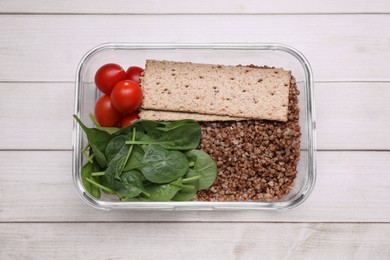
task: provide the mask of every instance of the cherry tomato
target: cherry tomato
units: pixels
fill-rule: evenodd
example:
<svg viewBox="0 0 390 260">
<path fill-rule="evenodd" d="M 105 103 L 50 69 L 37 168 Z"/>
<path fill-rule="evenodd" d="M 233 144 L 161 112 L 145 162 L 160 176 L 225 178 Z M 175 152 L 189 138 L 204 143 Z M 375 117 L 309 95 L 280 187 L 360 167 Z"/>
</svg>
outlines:
<svg viewBox="0 0 390 260">
<path fill-rule="evenodd" d="M 140 84 L 141 80 L 140 78 L 142 73 L 144 70 L 142 68 L 134 66 L 132 66 L 128 68 L 126 72 L 127 76 L 127 79 L 132 80 Z"/>
<path fill-rule="evenodd" d="M 104 93 L 106 94 L 110 94 L 114 86 L 119 82 L 126 79 L 127 78 L 126 73 L 121 66 L 111 63 L 110 64 L 106 64 L 99 68 L 95 75 L 95 83 L 98 89 Z"/>
<path fill-rule="evenodd" d="M 95 116 L 100 125 L 104 127 L 111 127 L 116 125 L 122 118 L 122 113 L 118 112 L 112 105 L 111 99 L 109 95 L 103 95 L 97 102 L 95 106 Z"/>
<path fill-rule="evenodd" d="M 138 112 L 139 111 L 136 111 L 130 114 L 126 114 L 123 118 L 120 123 L 120 127 L 122 128 L 131 124 L 135 121 L 139 119 Z"/>
<path fill-rule="evenodd" d="M 143 96 L 141 88 L 138 83 L 131 80 L 125 80 L 116 84 L 111 93 L 111 100 L 114 107 L 119 111 L 123 113 L 131 113 L 137 110 L 140 105 L 142 101 Z"/>
</svg>

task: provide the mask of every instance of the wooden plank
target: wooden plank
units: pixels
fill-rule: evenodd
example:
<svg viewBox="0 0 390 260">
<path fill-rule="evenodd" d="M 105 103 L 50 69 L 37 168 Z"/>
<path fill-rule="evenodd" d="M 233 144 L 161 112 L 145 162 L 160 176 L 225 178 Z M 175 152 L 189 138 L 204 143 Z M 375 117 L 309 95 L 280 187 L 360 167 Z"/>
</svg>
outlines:
<svg viewBox="0 0 390 260">
<path fill-rule="evenodd" d="M 317 133 L 318 149 L 390 149 L 390 107 L 388 103 L 390 96 L 390 83 L 369 83 L 364 82 L 360 83 L 320 83 L 315 85 L 315 105 L 317 117 Z"/>
<path fill-rule="evenodd" d="M 74 84 L 68 83 L 0 83 L 0 87 L 2 94 L 0 97 L 1 109 L 0 118 L 3 123 L 0 131 L 1 135 L 1 149 L 71 149 L 72 145 L 72 138 L 73 120 L 72 116 L 74 109 Z"/>
<path fill-rule="evenodd" d="M 247 15 L 226 15 L 222 16 L 210 15 L 99 15 L 90 16 L 82 15 L 58 15 L 54 17 L 45 15 L 0 15 L 0 45 L 0 67 L 5 68 L 0 71 L 0 81 L 73 81 L 77 66 L 81 58 L 89 49 L 106 42 L 134 42 L 142 43 L 171 42 L 175 43 L 234 42 L 248 43 L 265 42 L 277 42 L 293 46 L 305 54 L 312 65 L 316 80 L 323 80 L 381 81 L 390 80 L 388 69 L 390 65 L 390 45 L 385 37 L 390 34 L 390 26 L 382 26 L 390 23 L 390 15 Z M 131 27 L 130 32 L 125 28 Z"/>
<path fill-rule="evenodd" d="M 367 258 L 384 259 L 390 255 L 390 224 L 316 224 L 312 223 L 302 224 L 246 223 L 146 223 L 99 223 L 87 224 L 83 223 L 55 224 L 4 224 L 0 225 L 1 231 L 0 236 L 0 259 L 18 259 L 22 258 L 35 259 L 146 259 L 181 259 L 184 254 L 190 259 L 247 259 L 256 256 L 266 259 L 326 259 L 330 258 L 343 259 Z"/>
<path fill-rule="evenodd" d="M 388 118 L 390 111 L 388 104 L 390 93 L 390 83 L 373 83 L 368 82 L 346 83 L 315 83 L 315 95 L 317 119 L 317 143 L 319 149 L 390 149 L 390 122 Z M 0 143 L 0 149 L 71 149 L 74 105 L 74 83 L 0 83 L 1 94 L 0 99 L 1 109 L 0 118 L 2 125 L 0 132 L 2 139 Z"/>
<path fill-rule="evenodd" d="M 304 0 L 296 0 L 293 4 L 289 4 L 282 0 L 277 0 L 270 2 L 261 2 L 254 0 L 238 1 L 240 0 L 232 0 L 228 1 L 222 0 L 209 1 L 205 0 L 200 1 L 192 0 L 189 1 L 169 0 L 163 2 L 156 0 L 133 1 L 117 0 L 107 4 L 104 0 L 88 1 L 74 1 L 67 3 L 60 1 L 41 0 L 32 2 L 26 2 L 22 0 L 2 0 L 0 4 L 1 13 L 77 13 L 81 14 L 85 13 L 92 14 L 98 13 L 111 14 L 142 14 L 146 13 L 151 14 L 218 14 L 231 13 L 248 14 L 301 13 L 379 13 L 390 12 L 390 6 L 388 1 L 384 0 L 377 0 L 368 2 L 364 0 L 348 1 L 343 1 L 331 0 L 326 2 L 318 0 L 310 1 L 310 5 Z"/>
<path fill-rule="evenodd" d="M 0 222 L 35 222 L 110 221 L 182 221 L 219 222 L 223 221 L 236 222 L 390 222 L 390 205 L 388 201 L 390 194 L 390 176 L 387 172 L 390 167 L 390 152 L 318 152 L 318 176 L 316 185 L 313 192 L 306 202 L 293 210 L 278 212 L 241 211 L 226 212 L 222 211 L 184 211 L 115 211 L 107 212 L 94 209 L 83 202 L 78 196 L 72 181 L 71 171 L 72 167 L 71 152 L 67 151 L 45 152 L 30 152 L 2 151 L 0 155 L 0 164 L 2 168 L 0 175 Z"/>
</svg>

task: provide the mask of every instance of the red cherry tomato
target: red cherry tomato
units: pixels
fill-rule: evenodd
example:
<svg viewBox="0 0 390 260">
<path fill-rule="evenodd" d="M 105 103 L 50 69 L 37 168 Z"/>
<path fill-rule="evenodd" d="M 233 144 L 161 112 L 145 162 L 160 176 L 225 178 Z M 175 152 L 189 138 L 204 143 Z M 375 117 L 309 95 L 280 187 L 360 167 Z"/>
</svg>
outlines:
<svg viewBox="0 0 390 260">
<path fill-rule="evenodd" d="M 122 118 L 122 113 L 118 112 L 112 105 L 111 99 L 109 95 L 103 95 L 97 102 L 95 106 L 95 116 L 100 125 L 104 127 L 111 127 L 116 125 Z"/>
<path fill-rule="evenodd" d="M 119 111 L 123 113 L 131 113 L 137 110 L 140 105 L 142 101 L 143 96 L 141 88 L 138 83 L 131 80 L 125 80 L 116 84 L 111 93 L 111 98 L 113 106 Z"/>
<path fill-rule="evenodd" d="M 99 68 L 95 75 L 95 83 L 98 89 L 104 93 L 106 94 L 110 94 L 114 86 L 119 82 L 126 79 L 127 78 L 126 73 L 121 66 L 111 63 L 110 64 L 106 64 Z"/>
<path fill-rule="evenodd" d="M 132 80 L 140 84 L 141 80 L 140 78 L 142 73 L 144 70 L 142 68 L 134 66 L 132 66 L 128 68 L 126 72 L 127 76 L 127 79 Z"/>
<path fill-rule="evenodd" d="M 127 126 L 131 124 L 135 121 L 139 119 L 138 112 L 139 111 L 136 111 L 130 114 L 125 115 L 121 121 L 120 123 L 120 127 L 122 128 Z"/>
</svg>

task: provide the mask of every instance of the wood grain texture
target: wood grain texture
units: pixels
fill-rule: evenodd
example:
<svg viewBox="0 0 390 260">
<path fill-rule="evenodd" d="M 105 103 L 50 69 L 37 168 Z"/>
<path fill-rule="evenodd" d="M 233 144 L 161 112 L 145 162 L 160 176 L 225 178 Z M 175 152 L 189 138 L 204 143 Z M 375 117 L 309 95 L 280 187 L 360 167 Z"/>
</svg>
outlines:
<svg viewBox="0 0 390 260">
<path fill-rule="evenodd" d="M 382 83 L 371 83 L 367 82 L 357 83 L 343 83 L 323 83 L 315 84 L 315 104 L 317 120 L 317 140 L 319 149 L 377 149 L 390 150 L 390 107 L 388 103 L 390 99 L 390 82 Z"/>
<path fill-rule="evenodd" d="M 0 0 L 0 9 L 0 166 L 0 259 L 181 259 L 185 256 L 202 259 L 387 259 L 390 254 L 390 208 L 388 201 L 390 194 L 390 108 L 388 104 L 390 96 L 390 1 L 384 0 L 307 1 L 297 0 L 292 3 L 282 0 L 263 2 L 252 0 L 200 0 L 134 1 L 118 0 L 108 3 L 104 0 L 50 1 Z M 106 212 L 92 209 L 79 198 L 72 182 L 71 144 L 74 82 L 77 65 L 84 54 L 92 48 L 106 42 L 155 43 L 204 43 L 221 42 L 251 43 L 274 42 L 290 45 L 302 52 L 311 63 L 317 83 L 315 87 L 318 147 L 322 149 L 340 149 L 345 151 L 322 151 L 318 153 L 318 175 L 316 187 L 307 201 L 298 208 L 284 212 L 245 211 L 241 212 L 179 211 L 118 211 Z"/>
<path fill-rule="evenodd" d="M 0 243 L 2 247 L 0 254 L 0 259 L 18 259 L 22 258 L 35 259 L 126 259 L 130 258 L 143 259 L 182 259 L 184 254 L 189 259 L 257 259 L 260 255 L 262 259 L 310 259 L 314 256 L 318 259 L 327 259 L 331 258 L 342 259 L 346 258 L 361 259 L 373 258 L 378 259 L 386 259 L 390 253 L 390 224 L 284 224 L 262 223 L 175 223 L 165 224 L 105 223 L 86 224 L 82 223 L 62 224 L 4 224 L 0 225 Z"/>
<path fill-rule="evenodd" d="M 40 15 L 0 15 L 0 67 L 0 81 L 73 81 L 78 63 L 86 52 L 97 45 L 107 42 L 170 43 L 207 43 L 219 42 L 256 43 L 271 42 L 282 43 L 293 46 L 304 54 L 312 65 L 315 79 L 323 81 L 390 81 L 388 70 L 390 66 L 390 45 L 387 35 L 390 35 L 390 26 L 382 26 L 390 23 L 390 15 L 311 15 L 307 16 L 295 15 L 228 15 L 224 16 L 206 15 L 199 16 L 195 15 L 97 15 L 93 16 L 79 15 L 58 15 L 54 16 Z M 125 29 L 127 25 L 131 25 L 131 31 Z M 230 24 L 225 21 L 235 21 Z"/>
<path fill-rule="evenodd" d="M 72 145 L 72 137 L 74 105 L 74 84 L 66 83 L 11 83 L 0 83 L 0 89 L 2 93 L 0 100 L 1 105 L 0 119 L 3 123 L 0 131 L 1 139 L 0 145 L 1 149 L 71 149 Z"/>
<path fill-rule="evenodd" d="M 390 96 L 390 83 L 371 83 L 367 82 L 349 83 L 315 83 L 315 103 L 317 118 L 317 148 L 322 149 L 390 149 L 390 122 L 389 118 L 390 110 L 388 103 Z M 3 123 L 0 129 L 1 142 L 0 149 L 71 149 L 73 124 L 72 117 L 74 110 L 74 83 L 11 83 L 0 83 L 0 100 L 1 108 L 0 119 Z"/>
<path fill-rule="evenodd" d="M 122 0 L 118 0 L 108 3 L 104 0 L 88 1 L 76 1 L 66 2 L 58 0 L 53 1 L 47 0 L 40 0 L 29 3 L 22 0 L 2 0 L 0 3 L 0 9 L 1 13 L 35 13 L 78 14 L 82 13 L 91 14 L 99 13 L 110 14 L 171 14 L 222 14 L 226 13 L 245 14 L 255 14 L 259 13 L 263 14 L 286 13 L 379 13 L 390 12 L 390 6 L 388 1 L 384 0 L 380 0 L 370 1 L 368 5 L 366 0 L 346 1 L 342 1 L 332 0 L 328 1 L 314 0 L 309 2 L 304 0 L 297 0 L 292 4 L 283 0 L 274 0 L 272 3 L 253 0 L 239 1 L 241 0 L 217 0 L 213 1 L 201 0 L 188 0 L 184 1 L 174 0 L 168 0 L 163 2 L 156 0 L 130 1 Z"/>
<path fill-rule="evenodd" d="M 6 152 L 0 152 L 0 164 L 2 168 L 0 175 L 0 222 L 56 222 L 125 221 L 174 221 L 219 222 L 223 221 L 234 222 L 252 221 L 259 222 L 390 222 L 390 206 L 388 202 L 390 195 L 390 176 L 387 172 L 390 167 L 390 152 L 318 152 L 318 174 L 316 186 L 307 201 L 295 209 L 283 212 L 245 211 L 241 212 L 231 211 L 227 212 L 221 211 L 212 212 L 196 211 L 189 212 L 177 211 L 117 211 L 107 212 L 94 209 L 83 202 L 78 196 L 72 181 L 71 151 L 30 152 Z"/>
</svg>

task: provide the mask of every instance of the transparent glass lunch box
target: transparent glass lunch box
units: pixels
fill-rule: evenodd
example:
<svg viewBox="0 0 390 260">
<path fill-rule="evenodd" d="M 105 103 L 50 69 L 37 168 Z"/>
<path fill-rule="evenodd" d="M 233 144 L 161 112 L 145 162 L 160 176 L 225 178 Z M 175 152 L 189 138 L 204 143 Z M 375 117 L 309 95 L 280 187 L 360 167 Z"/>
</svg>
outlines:
<svg viewBox="0 0 390 260">
<path fill-rule="evenodd" d="M 290 70 L 296 79 L 298 88 L 300 92 L 299 96 L 301 136 L 301 151 L 298 172 L 293 189 L 279 201 L 271 202 L 206 202 L 200 201 L 178 202 L 121 202 L 104 196 L 100 199 L 96 199 L 88 194 L 84 188 L 80 176 L 80 170 L 85 161 L 80 152 L 82 148 L 86 146 L 87 140 L 78 124 L 74 121 L 73 132 L 73 180 L 79 194 L 86 203 L 93 207 L 106 210 L 117 209 L 154 209 L 187 210 L 238 210 L 249 209 L 276 210 L 293 208 L 305 201 L 310 194 L 315 183 L 316 173 L 315 150 L 315 124 L 313 98 L 313 78 L 311 68 L 305 57 L 295 49 L 281 44 L 140 44 L 111 43 L 98 46 L 87 53 L 82 59 L 77 70 L 75 96 L 75 113 L 89 128 L 93 125 L 88 115 L 94 111 L 95 102 L 101 96 L 94 83 L 94 76 L 99 67 L 107 63 L 117 63 L 123 67 L 134 66 L 144 67 L 146 59 L 181 61 L 188 61 L 196 63 L 201 63 L 231 65 L 247 65 L 252 64 L 261 66 L 265 65 L 279 67 Z"/>
</svg>

